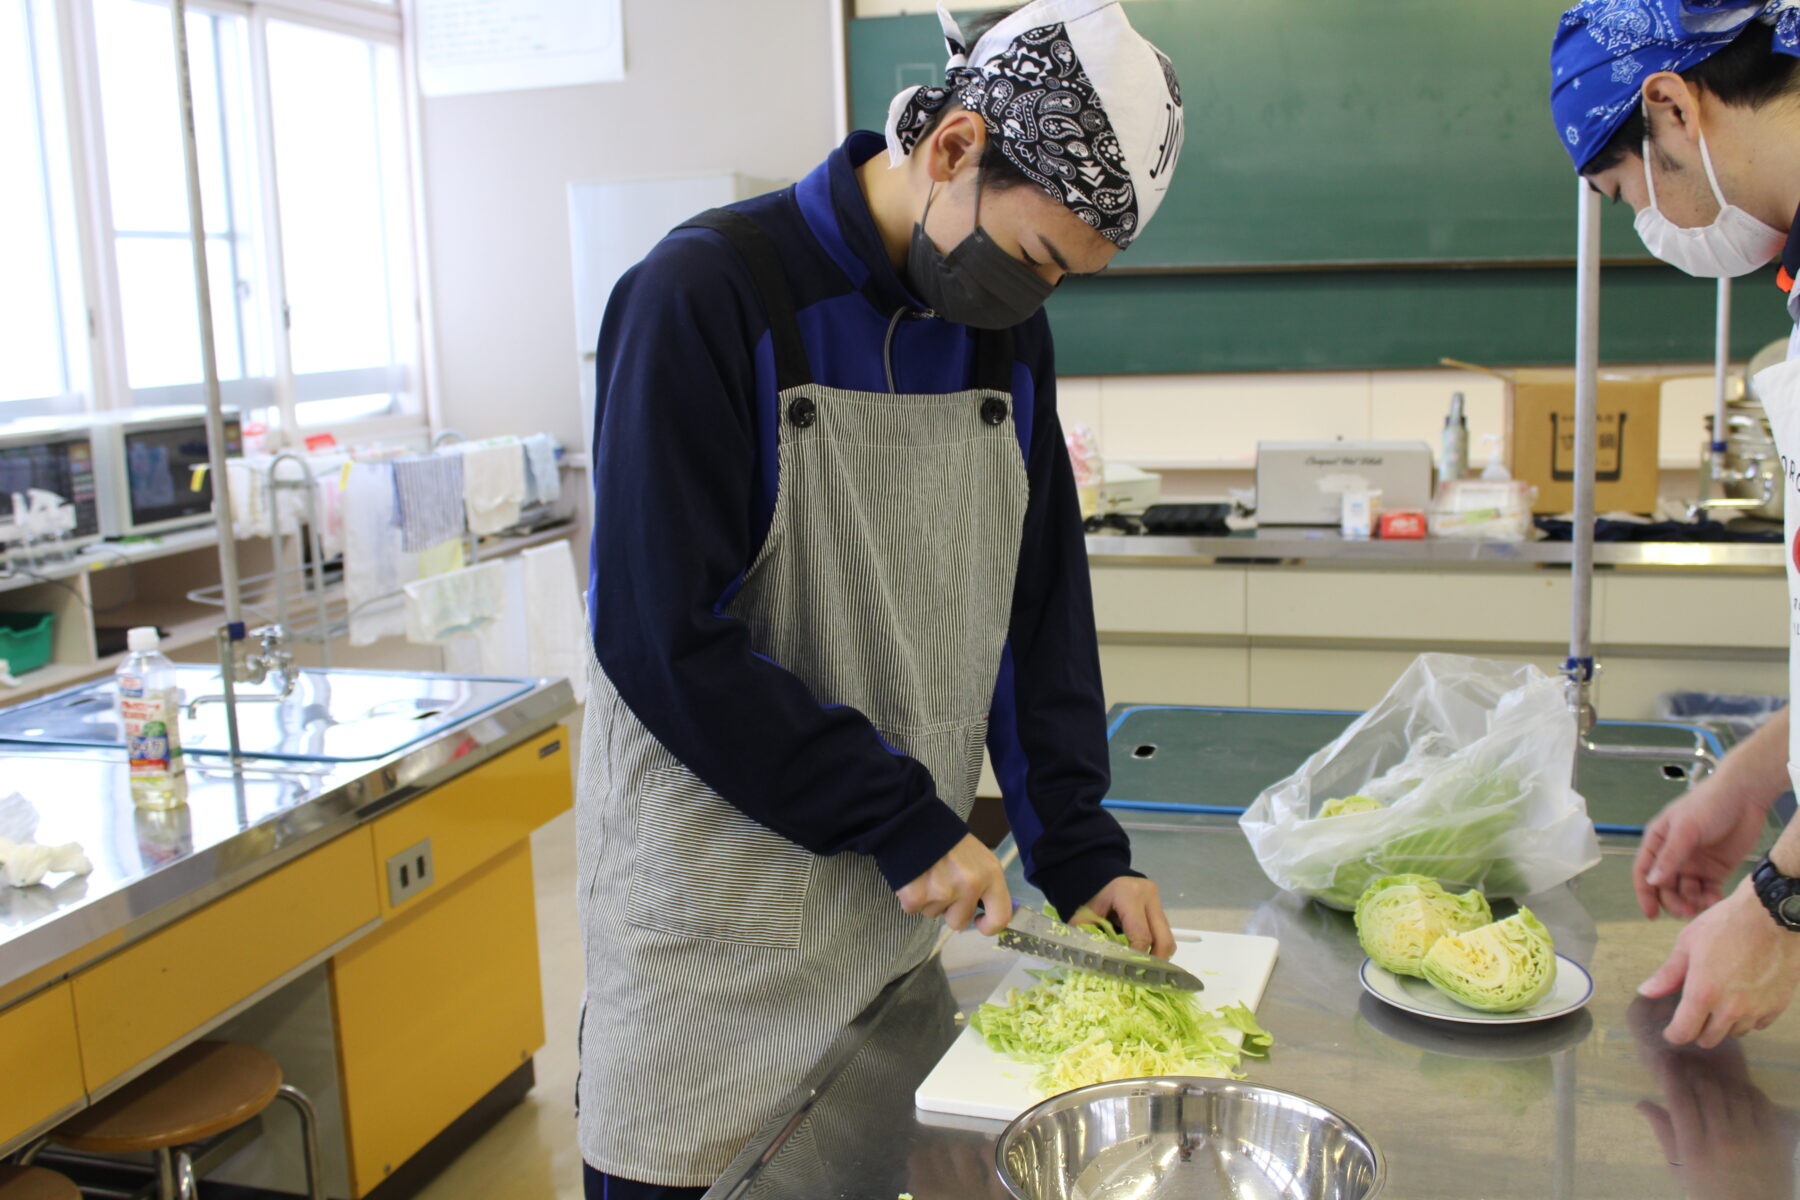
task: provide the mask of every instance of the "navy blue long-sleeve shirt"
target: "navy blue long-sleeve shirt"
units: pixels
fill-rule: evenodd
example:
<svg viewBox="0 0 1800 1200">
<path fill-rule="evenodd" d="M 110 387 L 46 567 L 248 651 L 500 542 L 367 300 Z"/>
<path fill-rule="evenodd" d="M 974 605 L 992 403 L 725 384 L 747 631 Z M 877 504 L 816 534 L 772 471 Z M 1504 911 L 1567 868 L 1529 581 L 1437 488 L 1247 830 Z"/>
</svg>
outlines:
<svg viewBox="0 0 1800 1200">
<path fill-rule="evenodd" d="M 751 818 L 816 854 L 868 853 L 896 890 L 922 874 L 968 832 L 920 762 L 892 751 L 856 709 L 822 706 L 800 680 L 757 651 L 747 626 L 724 611 L 769 529 L 777 491 L 777 388 L 768 323 L 747 267 L 734 249 L 710 229 L 673 232 L 617 284 L 607 309 L 598 347 L 594 533 L 589 601 L 598 663 L 633 714 L 704 783 Z M 1008 636 L 995 686 L 987 741 L 1028 878 L 1066 914 L 1130 868 L 1128 839 L 1100 803 L 1109 781 L 1097 639 L 1075 486 L 1056 413 L 1053 354 L 1047 320 L 1041 312 L 1014 331 L 1013 411 L 1030 484 Z M 949 393 L 975 386 L 974 338 L 969 328 L 934 319 L 901 319 L 884 354 L 893 314 L 922 310 L 891 264 L 856 179 L 855 168 L 884 148 L 880 136 L 859 132 L 799 185 L 736 205 L 772 238 L 787 272 L 814 380 L 825 386 L 874 392 Z"/>
</svg>

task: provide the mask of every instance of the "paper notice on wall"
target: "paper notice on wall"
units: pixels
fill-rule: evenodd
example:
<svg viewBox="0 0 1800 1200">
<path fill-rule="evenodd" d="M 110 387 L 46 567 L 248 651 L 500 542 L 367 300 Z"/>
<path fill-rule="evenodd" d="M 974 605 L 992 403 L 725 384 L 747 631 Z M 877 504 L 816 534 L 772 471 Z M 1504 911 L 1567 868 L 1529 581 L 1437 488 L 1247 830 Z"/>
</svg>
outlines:
<svg viewBox="0 0 1800 1200">
<path fill-rule="evenodd" d="M 621 0 L 416 0 L 417 39 L 420 89 L 428 97 L 618 81 L 625 78 Z"/>
</svg>

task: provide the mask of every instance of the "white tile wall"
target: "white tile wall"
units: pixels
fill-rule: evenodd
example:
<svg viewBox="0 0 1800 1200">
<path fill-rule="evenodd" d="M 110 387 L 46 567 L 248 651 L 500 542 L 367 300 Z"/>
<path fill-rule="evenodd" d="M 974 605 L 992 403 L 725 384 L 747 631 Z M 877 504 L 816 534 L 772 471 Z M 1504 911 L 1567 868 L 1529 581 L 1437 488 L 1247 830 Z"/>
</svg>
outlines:
<svg viewBox="0 0 1800 1200">
<path fill-rule="evenodd" d="M 1370 421 L 1371 376 L 1366 372 L 1342 373 L 1137 376 L 1109 376 L 1100 378 L 1104 454 L 1109 458 L 1150 467 L 1243 469 L 1253 463 L 1258 440 L 1293 440 L 1367 437 Z"/>
<path fill-rule="evenodd" d="M 1470 437 L 1470 462 L 1478 467 L 1486 463 L 1483 436 L 1504 436 L 1505 383 L 1499 378 L 1466 371 L 1446 369 L 1442 370 L 1376 372 L 1371 374 L 1371 419 L 1369 436 L 1376 440 L 1424 440 L 1436 449 L 1453 394 L 1463 392 Z"/>
<path fill-rule="evenodd" d="M 1713 412 L 1716 394 L 1713 378 L 1709 372 L 1703 376 L 1673 379 L 1664 384 L 1662 392 L 1659 457 L 1663 467 L 1694 468 L 1699 460 L 1702 446 L 1706 439 L 1706 419 Z"/>
<path fill-rule="evenodd" d="M 1065 428 L 1081 421 L 1095 431 L 1107 458 L 1151 469 L 1184 472 L 1182 491 L 1218 491 L 1194 473 L 1245 472 L 1253 467 L 1257 442 L 1265 440 L 1328 439 L 1422 440 L 1437 448 L 1452 393 L 1463 391 L 1469 424 L 1471 465 L 1478 468 L 1485 463 L 1484 435 L 1504 436 L 1504 383 L 1496 377 L 1453 369 L 1397 371 L 1070 377 L 1059 380 L 1059 406 Z M 1665 470 L 1692 470 L 1697 462 L 1713 394 L 1710 367 L 1680 364 L 1632 369 L 1680 375 L 1663 386 L 1660 459 Z"/>
<path fill-rule="evenodd" d="M 1065 432 L 1072 429 L 1078 424 L 1084 425 L 1092 431 L 1104 446 L 1104 430 L 1102 417 L 1101 380 L 1094 377 L 1068 377 L 1057 380 L 1057 410 Z"/>
</svg>

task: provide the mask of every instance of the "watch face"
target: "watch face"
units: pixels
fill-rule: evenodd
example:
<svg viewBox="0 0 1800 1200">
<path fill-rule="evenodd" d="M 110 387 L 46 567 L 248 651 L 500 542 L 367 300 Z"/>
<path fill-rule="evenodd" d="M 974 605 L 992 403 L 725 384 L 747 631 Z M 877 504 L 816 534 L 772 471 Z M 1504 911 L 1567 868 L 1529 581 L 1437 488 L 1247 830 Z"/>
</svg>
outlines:
<svg viewBox="0 0 1800 1200">
<path fill-rule="evenodd" d="M 1800 927 L 1800 895 L 1792 895 L 1782 900 L 1777 907 L 1777 915 L 1780 920 L 1792 927 Z"/>
</svg>

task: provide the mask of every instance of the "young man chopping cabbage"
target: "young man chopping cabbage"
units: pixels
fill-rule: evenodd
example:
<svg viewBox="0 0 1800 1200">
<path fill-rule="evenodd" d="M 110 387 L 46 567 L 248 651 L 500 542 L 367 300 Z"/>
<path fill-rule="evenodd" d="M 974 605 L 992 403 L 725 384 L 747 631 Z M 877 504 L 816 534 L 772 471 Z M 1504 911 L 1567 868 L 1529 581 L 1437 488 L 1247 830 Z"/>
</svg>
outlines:
<svg viewBox="0 0 1800 1200">
<path fill-rule="evenodd" d="M 1791 0 L 1585 0 L 1563 15 L 1552 49 L 1552 106 L 1559 135 L 1576 168 L 1599 193 L 1636 209 L 1636 227 L 1650 252 L 1695 276 L 1746 275 L 1780 256 L 1789 312 L 1800 320 L 1800 114 L 1800 8 Z M 1785 710 L 1724 760 L 1718 772 L 1664 810 L 1648 827 L 1634 870 L 1638 899 L 1647 918 L 1664 911 L 1693 921 L 1678 936 L 1672 955 L 1639 989 L 1646 997 L 1683 996 L 1664 1034 L 1670 1043 L 1707 1046 L 1766 1027 L 1785 1011 L 1800 981 L 1800 823 L 1792 823 L 1750 876 L 1727 895 L 1722 886 L 1754 848 L 1774 799 L 1794 783 L 1796 755 Z M 1757 379 L 1785 464 L 1800 458 L 1800 334 L 1798 329 L 1788 362 Z M 1788 543 L 1800 548 L 1800 489 L 1790 468 L 1787 480 Z M 1791 590 L 1800 567 L 1788 567 Z M 1701 320 L 1691 312 L 1671 319 Z"/>
<path fill-rule="evenodd" d="M 952 58 L 942 86 L 909 88 L 892 102 L 886 135 L 855 133 L 797 186 L 701 216 L 668 236 L 614 289 L 598 345 L 592 671 L 576 809 L 588 986 L 581 1028 L 580 1133 L 588 1196 L 614 1200 L 690 1200 L 711 1184 L 845 1028 L 887 984 L 928 958 L 942 922 L 995 934 L 1013 913 L 1002 866 L 966 826 L 985 743 L 991 750 L 1028 877 L 1066 914 L 1084 906 L 1116 921 L 1136 945 L 1168 957 L 1175 947 L 1155 885 L 1131 871 L 1126 834 L 1106 810 L 1107 752 L 1097 642 L 1074 480 L 1057 419 L 1051 334 L 1041 305 L 1066 275 L 1098 272 L 1139 234 L 1166 193 L 1182 142 L 1181 93 L 1169 61 L 1135 32 L 1117 0 L 1037 0 L 973 32 L 939 10 Z"/>
</svg>

